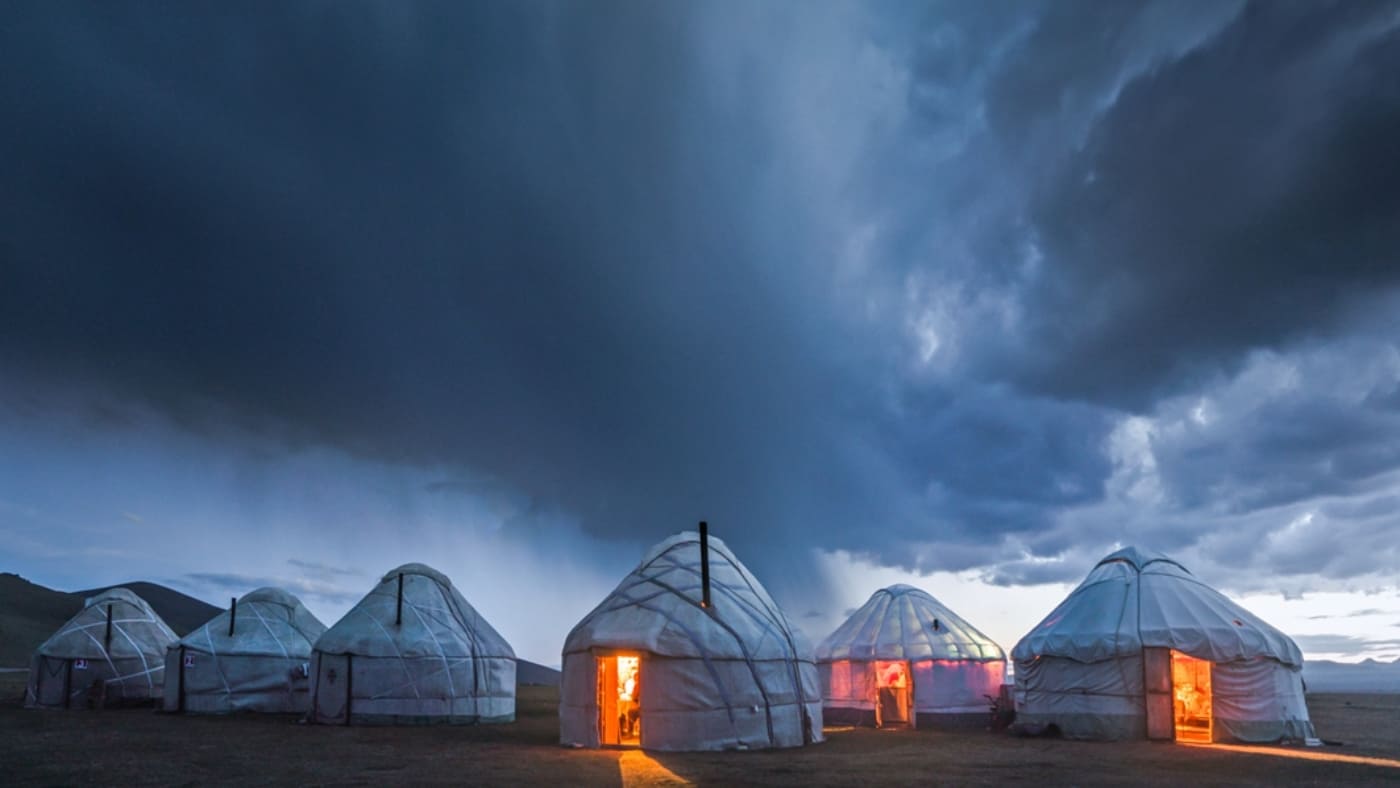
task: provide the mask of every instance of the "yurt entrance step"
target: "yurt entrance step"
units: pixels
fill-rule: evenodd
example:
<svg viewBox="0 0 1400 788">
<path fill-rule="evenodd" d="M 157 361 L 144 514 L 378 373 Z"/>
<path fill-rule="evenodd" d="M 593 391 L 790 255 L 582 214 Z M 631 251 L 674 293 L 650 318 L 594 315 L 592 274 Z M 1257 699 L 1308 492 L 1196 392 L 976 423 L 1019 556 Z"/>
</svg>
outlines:
<svg viewBox="0 0 1400 788">
<path fill-rule="evenodd" d="M 640 654 L 620 654 L 597 657 L 597 685 L 599 718 L 598 722 L 599 744 L 606 746 L 640 746 L 641 736 L 641 689 L 642 675 Z"/>
<path fill-rule="evenodd" d="M 887 728 L 896 727 L 913 727 L 913 687 L 908 661 L 877 661 L 875 665 L 877 690 L 875 709 L 877 727 Z"/>
</svg>

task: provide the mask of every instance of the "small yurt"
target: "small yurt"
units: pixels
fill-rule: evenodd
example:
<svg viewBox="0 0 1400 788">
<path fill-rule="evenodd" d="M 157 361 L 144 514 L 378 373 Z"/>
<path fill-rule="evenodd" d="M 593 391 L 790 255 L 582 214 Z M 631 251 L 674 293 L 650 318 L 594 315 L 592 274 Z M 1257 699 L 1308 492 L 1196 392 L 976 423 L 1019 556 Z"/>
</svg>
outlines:
<svg viewBox="0 0 1400 788">
<path fill-rule="evenodd" d="M 901 584 L 878 590 L 817 648 L 816 655 L 822 684 L 824 720 L 829 724 L 845 724 L 914 727 L 931 724 L 984 724 L 988 718 L 989 697 L 998 698 L 1005 673 L 1005 654 L 997 644 L 921 589 Z"/>
<path fill-rule="evenodd" d="M 1267 742 L 1313 737 L 1302 686 L 1303 657 L 1294 641 L 1192 575 L 1185 567 L 1169 558 L 1128 547 L 1102 558 L 1081 584 L 1013 649 L 1017 725 L 1036 730 L 1054 727 L 1067 738 Z"/>
<path fill-rule="evenodd" d="M 561 744 L 588 747 L 616 745 L 671 751 L 750 749 L 799 746 L 822 740 L 822 715 L 816 666 L 810 646 L 752 574 L 719 539 L 709 539 L 703 522 L 700 533 L 679 533 L 654 546 L 631 573 L 569 633 L 563 649 L 560 710 Z"/>
<path fill-rule="evenodd" d="M 241 711 L 277 713 L 306 713 L 309 709 L 309 680 L 312 645 L 327 629 L 293 594 L 277 588 L 261 588 L 233 601 L 231 607 L 168 648 L 165 659 L 165 685 L 163 706 L 166 711 L 219 714 Z"/>
<path fill-rule="evenodd" d="M 376 587 L 318 639 L 313 648 L 311 721 L 326 724 L 463 724 L 513 721 L 515 716 L 516 656 L 507 641 L 471 606 L 446 576 L 426 565 L 410 563 L 386 573 Z"/>
<path fill-rule="evenodd" d="M 160 699 L 163 686 L 164 657 L 167 647 L 176 640 L 175 634 L 141 597 L 126 588 L 111 588 L 86 600 L 84 608 L 39 647 L 34 655 L 26 691 L 26 706 L 33 708 L 77 708 L 93 705 L 116 705 L 141 703 Z"/>
</svg>

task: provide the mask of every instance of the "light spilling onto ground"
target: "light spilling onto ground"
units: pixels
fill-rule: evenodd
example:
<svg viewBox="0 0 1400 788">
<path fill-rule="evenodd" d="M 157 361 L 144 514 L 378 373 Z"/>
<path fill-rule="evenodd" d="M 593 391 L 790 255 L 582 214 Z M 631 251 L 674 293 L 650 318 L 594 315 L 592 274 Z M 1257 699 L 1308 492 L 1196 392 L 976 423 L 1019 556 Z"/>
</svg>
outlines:
<svg viewBox="0 0 1400 788">
<path fill-rule="evenodd" d="M 1317 761 L 1356 764 L 1400 769 L 1400 760 L 1366 756 L 1350 755 L 1314 750 L 1302 750 L 1272 747 L 1222 744 L 1201 744 L 1189 743 L 1184 745 L 1214 750 L 1224 750 L 1234 752 Z"/>
<path fill-rule="evenodd" d="M 640 749 L 633 749 L 622 752 L 619 759 L 619 766 L 622 786 L 641 785 L 693 785 L 694 783 L 679 776 Z"/>
</svg>

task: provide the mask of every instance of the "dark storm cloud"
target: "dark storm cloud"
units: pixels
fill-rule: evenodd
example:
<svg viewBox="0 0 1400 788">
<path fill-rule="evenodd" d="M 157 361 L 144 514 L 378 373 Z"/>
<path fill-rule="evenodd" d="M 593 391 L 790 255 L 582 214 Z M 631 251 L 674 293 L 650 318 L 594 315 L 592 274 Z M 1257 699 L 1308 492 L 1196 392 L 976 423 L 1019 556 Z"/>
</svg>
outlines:
<svg viewBox="0 0 1400 788">
<path fill-rule="evenodd" d="M 1330 398 L 1319 384 L 1264 396 L 1259 381 L 1239 377 L 1262 346 L 1285 358 L 1316 336 L 1319 374 L 1334 375 L 1375 348 L 1330 343 L 1349 332 L 1391 335 L 1367 309 L 1395 283 L 1396 222 L 1397 36 L 1381 32 L 1395 5 L 1168 3 L 884 7 L 505 3 L 272 5 L 245 10 L 184 5 L 144 15 L 122 7 L 11 6 L 0 29 L 0 245 L 0 363 L 8 371 L 89 392 L 93 426 L 120 426 L 124 400 L 145 400 L 191 429 L 224 436 L 247 430 L 432 470 L 422 492 L 503 502 L 505 527 L 533 536 L 559 522 L 578 522 L 590 535 L 648 541 L 706 517 L 756 564 L 808 573 L 797 545 L 843 549 L 914 569 L 986 567 L 992 583 L 1037 583 L 1078 579 L 1111 544 L 1129 538 L 1169 551 L 1237 537 L 1235 560 L 1259 571 L 1367 573 L 1389 553 L 1322 538 L 1335 526 L 1374 548 L 1386 522 L 1400 390 L 1375 369 L 1360 397 Z M 1191 420 L 1201 396 L 1230 405 L 1209 425 Z M 1141 440 L 1121 448 L 1127 412 L 1151 420 Z M 4 402 L 17 414 L 44 403 Z M 1287 530 L 1315 502 L 1314 519 Z M 1213 534 L 1244 522 L 1243 536 Z"/>
<path fill-rule="evenodd" d="M 1393 143 L 1400 124 L 1400 38 L 1394 34 L 1394 3 L 1253 3 L 1234 22 L 1196 49 L 1129 82 L 1090 132 L 1083 149 L 1068 158 L 1042 187 L 1033 207 L 1034 231 L 1047 263 L 1029 295 L 1029 334 L 1036 338 L 1036 354 L 1016 354 L 1017 377 L 1038 390 L 1141 409 L 1163 392 L 1187 390 L 1220 370 L 1233 370 L 1251 348 L 1287 346 L 1300 338 L 1339 331 L 1377 289 L 1393 287 L 1400 272 L 1400 188 L 1400 148 Z"/>
<path fill-rule="evenodd" d="M 1023 560 L 1003 562 L 984 575 L 983 579 L 990 584 L 1004 586 L 1016 586 L 1058 583 L 1073 583 L 1081 579 L 1094 564 L 1088 563 L 1081 565 L 1067 561 L 1034 561 Z"/>
<path fill-rule="evenodd" d="M 1154 445 L 1163 468 L 1163 478 L 1176 502 L 1185 507 L 1212 505 L 1237 513 L 1329 496 L 1335 499 L 1322 504 L 1321 513 L 1346 520 L 1394 519 L 1399 512 L 1393 492 L 1376 495 L 1376 480 L 1400 466 L 1400 413 L 1374 404 L 1376 392 L 1391 392 L 1400 378 L 1400 364 L 1384 346 L 1374 341 L 1357 341 L 1288 356 L 1260 355 L 1231 386 L 1210 390 L 1206 399 L 1184 398 L 1158 411 L 1177 427 L 1158 436 Z"/>
<path fill-rule="evenodd" d="M 225 420 L 394 461 L 457 465 L 573 513 L 602 536 L 665 534 L 707 515 L 740 541 L 873 516 L 856 500 L 865 470 L 852 465 L 833 430 L 847 417 L 836 404 L 865 396 L 835 373 L 852 340 L 832 321 L 821 261 L 829 234 L 785 177 L 787 138 L 751 52 L 699 49 L 700 9 L 514 4 L 407 8 L 396 4 L 266 7 L 246 16 L 188 6 L 158 16 L 40 4 L 14 12 L 4 29 L 3 97 L 16 120 L 2 130 L 7 286 L 0 291 L 0 352 L 11 366 L 148 399 L 202 430 Z"/>
</svg>

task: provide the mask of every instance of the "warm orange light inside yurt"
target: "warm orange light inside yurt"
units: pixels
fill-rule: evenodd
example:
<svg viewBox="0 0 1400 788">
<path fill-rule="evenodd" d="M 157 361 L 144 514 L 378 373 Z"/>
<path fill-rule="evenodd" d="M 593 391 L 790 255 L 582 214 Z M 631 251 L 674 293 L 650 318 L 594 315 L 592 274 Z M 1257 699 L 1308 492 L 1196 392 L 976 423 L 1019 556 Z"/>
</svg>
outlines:
<svg viewBox="0 0 1400 788">
<path fill-rule="evenodd" d="M 599 717 L 598 726 L 600 744 L 636 746 L 640 744 L 641 722 L 640 694 L 641 690 L 641 657 L 635 654 L 616 654 L 597 658 L 597 686 Z"/>
<path fill-rule="evenodd" d="M 1194 658 L 1176 651 L 1172 651 L 1172 677 L 1174 706 L 1175 740 L 1185 742 L 1211 742 L 1213 710 L 1212 698 L 1211 665 L 1209 661 Z"/>
</svg>

